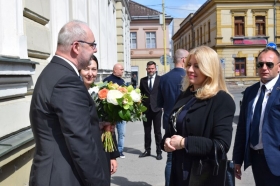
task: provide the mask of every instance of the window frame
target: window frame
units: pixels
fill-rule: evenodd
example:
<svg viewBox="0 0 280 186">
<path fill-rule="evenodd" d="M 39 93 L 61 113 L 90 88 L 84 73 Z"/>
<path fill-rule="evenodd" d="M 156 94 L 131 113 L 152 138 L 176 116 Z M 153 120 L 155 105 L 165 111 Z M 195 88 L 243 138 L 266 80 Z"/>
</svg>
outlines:
<svg viewBox="0 0 280 186">
<path fill-rule="evenodd" d="M 208 42 L 212 41 L 210 40 L 211 34 L 211 25 L 209 20 L 208 25 Z"/>
<path fill-rule="evenodd" d="M 156 32 L 148 31 L 150 32 L 146 32 L 146 48 L 152 48 L 156 48 L 157 47 L 156 42 Z M 153 44 L 152 41 L 151 43 L 152 39 L 154 39 L 154 43 L 154 47 L 151 45 Z M 154 37 L 154 38 L 150 35 L 152 34 L 153 32 L 155 36 Z M 148 38 L 150 41 L 149 45 L 151 46 L 148 46 L 148 41 L 147 43 Z M 149 37 L 148 36 L 149 34 Z"/>
<path fill-rule="evenodd" d="M 234 36 L 245 36 L 245 16 L 234 16 Z M 238 18 L 241 18 L 239 21 Z"/>
<path fill-rule="evenodd" d="M 200 26 L 200 45 L 202 45 L 202 26 Z"/>
<path fill-rule="evenodd" d="M 130 48 L 132 49 L 137 49 L 137 32 L 130 32 Z M 135 48 L 133 46 L 133 42 L 135 39 Z M 132 37 L 133 34 L 135 34 L 135 38 Z"/>
<path fill-rule="evenodd" d="M 234 71 L 235 77 L 242 77 L 246 76 L 246 57 L 237 57 L 239 58 L 234 58 L 235 62 L 234 60 Z M 244 65 L 244 71 L 242 74 L 242 65 Z M 238 65 L 239 68 L 237 70 L 236 66 Z M 237 59 L 239 60 L 241 61 L 237 61 Z M 239 75 L 236 74 L 239 73 Z M 238 70 L 238 73 L 237 71 Z"/>
<path fill-rule="evenodd" d="M 189 36 L 189 41 L 188 44 L 190 50 L 191 47 L 191 41 L 190 32 L 188 36 Z"/>
<path fill-rule="evenodd" d="M 266 36 L 266 18 L 265 16 L 257 15 L 259 16 L 255 16 L 255 35 L 258 36 Z M 261 17 L 264 18 L 260 21 L 257 19 L 259 18 Z M 261 31 L 261 29 L 259 28 L 263 27 L 262 29 L 262 33 L 260 33 Z"/>
</svg>

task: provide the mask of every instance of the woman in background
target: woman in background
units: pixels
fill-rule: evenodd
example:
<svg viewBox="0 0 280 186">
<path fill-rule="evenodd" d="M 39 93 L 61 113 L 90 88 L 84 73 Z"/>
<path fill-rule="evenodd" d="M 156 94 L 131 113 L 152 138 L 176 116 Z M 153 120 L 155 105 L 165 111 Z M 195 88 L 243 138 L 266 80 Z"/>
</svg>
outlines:
<svg viewBox="0 0 280 186">
<path fill-rule="evenodd" d="M 161 145 L 162 149 L 168 152 L 172 152 L 172 164 L 170 186 L 179 186 L 183 185 L 185 186 L 189 185 L 190 173 L 193 162 L 213 155 L 214 147 L 213 140 L 217 141 L 222 145 L 226 153 L 229 150 L 232 136 L 232 124 L 235 111 L 235 104 L 227 89 L 224 79 L 218 55 L 214 50 L 206 46 L 201 46 L 191 50 L 185 62 L 186 75 L 184 79 L 182 87 L 183 91 L 177 100 L 173 109 L 169 124 L 170 129 L 164 136 Z"/>
<path fill-rule="evenodd" d="M 80 70 L 80 74 L 87 89 L 89 89 L 96 79 L 98 70 L 98 61 L 97 59 L 93 54 L 90 61 L 90 65 L 84 69 Z M 117 162 L 116 158 L 119 157 L 119 153 L 117 149 L 116 147 L 114 152 L 105 152 L 107 157 L 108 161 L 109 170 L 111 170 L 111 174 L 114 174 L 117 170 Z M 113 138 L 115 145 L 116 146 L 117 146 L 116 137 L 113 131 L 112 133 Z M 110 123 L 106 122 L 101 122 L 101 126 L 103 129 L 104 125 L 110 125 Z"/>
</svg>

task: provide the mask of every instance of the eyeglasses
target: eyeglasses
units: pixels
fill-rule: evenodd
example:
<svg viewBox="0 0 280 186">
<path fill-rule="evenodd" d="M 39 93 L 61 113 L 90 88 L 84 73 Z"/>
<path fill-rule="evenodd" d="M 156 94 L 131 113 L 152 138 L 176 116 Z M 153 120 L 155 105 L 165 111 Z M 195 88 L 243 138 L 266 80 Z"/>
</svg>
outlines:
<svg viewBox="0 0 280 186">
<path fill-rule="evenodd" d="M 96 49 L 97 43 L 94 42 L 90 43 L 85 41 L 79 40 L 77 42 L 85 43 L 91 46 L 94 51 L 95 47 Z"/>
<path fill-rule="evenodd" d="M 272 62 L 257 62 L 257 66 L 256 64 L 257 68 L 263 68 L 264 64 L 266 64 L 266 66 L 270 69 L 272 69 L 274 67 L 274 63 Z"/>
</svg>

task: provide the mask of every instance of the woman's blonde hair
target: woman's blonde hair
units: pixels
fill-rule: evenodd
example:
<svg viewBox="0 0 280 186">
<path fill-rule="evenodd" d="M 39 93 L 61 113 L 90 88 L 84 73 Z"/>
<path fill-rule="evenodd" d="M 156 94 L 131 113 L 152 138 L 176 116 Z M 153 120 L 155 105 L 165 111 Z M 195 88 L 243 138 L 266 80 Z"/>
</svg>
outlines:
<svg viewBox="0 0 280 186">
<path fill-rule="evenodd" d="M 191 50 L 186 60 L 185 64 L 185 68 L 187 69 L 187 65 L 193 56 L 196 60 L 198 64 L 199 69 L 206 77 L 205 81 L 203 83 L 201 88 L 197 91 L 196 96 L 199 99 L 205 99 L 210 98 L 214 96 L 221 90 L 222 90 L 230 94 L 227 89 L 223 74 L 221 65 L 220 60 L 217 53 L 211 48 L 207 46 L 200 46 Z M 192 85 L 189 81 L 188 76 L 186 75 L 183 81 L 182 86 L 182 90 L 185 91 L 188 87 Z"/>
</svg>

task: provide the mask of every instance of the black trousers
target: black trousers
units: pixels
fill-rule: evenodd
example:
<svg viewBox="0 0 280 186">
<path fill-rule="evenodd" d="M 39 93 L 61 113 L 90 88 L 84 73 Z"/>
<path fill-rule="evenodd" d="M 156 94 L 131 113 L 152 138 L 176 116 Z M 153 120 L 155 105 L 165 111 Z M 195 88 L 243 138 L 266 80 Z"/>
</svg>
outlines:
<svg viewBox="0 0 280 186">
<path fill-rule="evenodd" d="M 156 146 L 156 150 L 157 154 L 159 154 L 161 153 L 161 149 L 160 144 L 162 139 L 161 128 L 161 117 L 162 113 L 161 109 L 159 112 L 154 112 L 149 108 L 147 112 L 145 112 L 147 120 L 147 122 L 143 122 L 144 130 L 144 138 L 145 142 L 144 144 L 146 152 L 151 150 L 151 141 L 152 143 L 151 135 L 152 125 L 153 123 L 155 139 Z"/>
<path fill-rule="evenodd" d="M 264 155 L 264 151 L 262 150 L 254 151 L 256 150 L 251 149 L 251 157 L 252 169 L 254 178 L 256 185 L 257 186 L 273 186 L 280 185 L 280 176 L 276 176 L 272 174 L 268 166 Z"/>
</svg>

